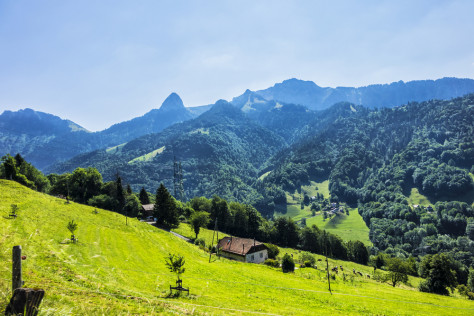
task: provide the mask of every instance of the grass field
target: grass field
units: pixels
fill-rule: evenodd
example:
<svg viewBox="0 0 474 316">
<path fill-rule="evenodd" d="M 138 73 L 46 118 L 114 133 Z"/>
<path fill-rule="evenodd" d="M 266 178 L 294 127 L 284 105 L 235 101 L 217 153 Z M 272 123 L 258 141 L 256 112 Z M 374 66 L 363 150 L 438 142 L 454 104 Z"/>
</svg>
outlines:
<svg viewBox="0 0 474 316">
<path fill-rule="evenodd" d="M 409 205 L 415 205 L 428 206 L 434 204 L 430 202 L 430 201 L 427 197 L 421 194 L 417 188 L 412 188 L 408 197 L 408 201 Z"/>
<path fill-rule="evenodd" d="M 160 154 L 165 150 L 165 146 L 163 146 L 151 152 L 133 159 L 127 163 L 129 164 L 133 164 L 133 163 L 150 161 L 151 160 L 159 154 Z"/>
<path fill-rule="evenodd" d="M 180 315 L 310 315 L 319 314 L 342 315 L 416 315 L 420 314 L 441 315 L 466 315 L 474 313 L 474 302 L 455 296 L 448 297 L 422 293 L 409 286 L 394 287 L 351 274 L 352 268 L 365 273 L 371 273 L 371 268 L 350 263 L 330 260 L 330 265 L 343 265 L 347 273 L 345 280 L 340 273 L 332 283 L 332 296 L 328 291 L 323 271 L 309 268 L 299 269 L 294 273 L 283 274 L 280 269 L 272 268 L 262 265 L 246 264 L 224 259 L 215 259 L 209 264 L 209 254 L 169 233 L 137 220 L 130 220 L 126 227 L 124 217 L 116 213 L 100 210 L 98 214 L 93 213 L 93 208 L 74 203 L 68 204 L 63 200 L 35 192 L 10 181 L 0 180 L 0 310 L 4 310 L 11 293 L 11 250 L 14 245 L 21 245 L 27 258 L 23 263 L 23 278 L 27 287 L 37 287 L 45 289 L 46 295 L 41 305 L 40 315 L 155 315 L 159 314 Z M 177 298 L 168 297 L 169 287 L 176 279 L 165 267 L 164 258 L 169 252 L 185 256 L 186 262 L 186 271 L 183 276 L 183 285 L 190 288 L 191 295 Z M 79 239 L 78 245 L 64 242 L 70 236 L 65 224 L 73 219 L 80 225 L 76 234 Z M 13 203 L 19 206 L 19 216 L 15 219 L 5 219 Z M 412 279 L 414 286 L 418 279 Z"/>
<path fill-rule="evenodd" d="M 317 192 L 318 193 L 323 194 L 324 198 L 329 198 L 329 187 L 328 189 L 329 182 L 328 180 L 318 183 L 310 180 L 310 185 L 306 185 L 301 187 L 301 192 L 296 191 L 292 193 L 286 192 L 287 201 L 287 205 L 283 207 L 278 207 L 277 205 L 277 210 L 274 215 L 276 217 L 284 216 L 289 217 L 296 221 L 306 218 L 310 217 L 312 213 L 309 205 L 301 209 L 301 203 L 303 200 L 305 192 L 309 197 L 315 196 Z"/>
<path fill-rule="evenodd" d="M 310 206 L 305 206 L 301 210 L 301 201 L 303 200 L 305 192 L 309 197 L 314 196 L 318 193 L 322 194 L 326 198 L 330 198 L 329 189 L 329 181 L 327 180 L 318 183 L 311 180 L 310 185 L 302 186 L 302 189 L 300 193 L 296 191 L 292 193 L 287 193 L 287 204 L 284 210 L 281 209 L 276 212 L 274 216 L 277 217 L 283 216 L 290 217 L 296 221 L 306 218 L 306 225 L 309 226 L 316 224 L 319 228 L 324 229 L 332 233 L 339 235 L 342 239 L 347 241 L 352 240 L 359 240 L 368 245 L 372 245 L 369 238 L 369 229 L 356 209 L 350 209 L 350 215 L 348 216 L 344 215 L 336 217 L 331 220 L 324 221 L 322 216 L 319 211 L 313 218 Z"/>
<path fill-rule="evenodd" d="M 366 225 L 359 213 L 357 209 L 349 209 L 349 216 L 345 215 L 334 216 L 330 219 L 323 221 L 323 216 L 319 215 L 315 217 L 309 218 L 306 221 L 307 226 L 310 226 L 314 224 L 320 228 L 326 230 L 339 236 L 345 241 L 354 240 L 358 240 L 362 242 L 367 245 L 372 245 L 372 244 L 369 238 L 369 229 Z"/>
</svg>

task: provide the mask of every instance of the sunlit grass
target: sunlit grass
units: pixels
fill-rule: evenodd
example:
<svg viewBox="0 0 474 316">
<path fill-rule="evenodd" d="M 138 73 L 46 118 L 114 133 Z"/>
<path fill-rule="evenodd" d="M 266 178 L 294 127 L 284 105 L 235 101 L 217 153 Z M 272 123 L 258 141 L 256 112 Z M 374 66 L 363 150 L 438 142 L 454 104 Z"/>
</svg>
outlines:
<svg viewBox="0 0 474 316">
<path fill-rule="evenodd" d="M 362 242 L 367 245 L 372 245 L 372 244 L 369 238 L 369 229 L 366 225 L 361 216 L 358 212 L 357 208 L 353 209 L 350 208 L 349 215 L 341 215 L 333 216 L 330 220 L 329 218 L 324 221 L 322 215 L 318 215 L 314 217 L 308 218 L 306 221 L 307 226 L 310 226 L 314 224 L 320 228 L 337 235 L 341 237 L 344 241 L 355 240 L 363 241 Z"/>
<path fill-rule="evenodd" d="M 29 190 L 13 182 L 0 180 L 0 188 L 2 195 L 0 202 L 0 310 L 3 310 L 10 296 L 11 260 L 11 250 L 14 245 L 21 245 L 27 258 L 23 263 L 23 277 L 28 287 L 39 287 L 46 290 L 46 295 L 41 305 L 40 315 L 143 315 L 164 314 L 249 315 L 257 312 L 284 315 L 312 315 L 316 314 L 349 315 L 371 314 L 384 315 L 410 315 L 421 314 L 444 315 L 465 315 L 474 313 L 474 302 L 459 298 L 433 295 L 419 292 L 414 288 L 405 286 L 394 288 L 387 284 L 382 284 L 366 277 L 359 277 L 352 274 L 353 268 L 365 274 L 371 274 L 371 268 L 341 261 L 330 261 L 330 265 L 343 265 L 347 274 L 345 278 L 340 273 L 332 283 L 333 295 L 329 293 L 320 261 L 317 270 L 309 268 L 299 269 L 294 273 L 283 274 L 280 269 L 214 258 L 209 264 L 209 254 L 198 247 L 150 225 L 131 219 L 127 227 L 124 217 L 116 213 L 100 210 L 98 214 L 93 213 L 94 208 L 71 203 Z M 168 298 L 169 286 L 174 284 L 176 277 L 165 268 L 164 258 L 169 252 L 185 256 L 186 261 L 183 285 L 190 288 L 190 297 Z M 80 239 L 78 244 L 62 243 L 70 236 L 65 224 L 73 218 L 80 225 L 75 235 Z M 5 219 L 13 202 L 19 206 L 19 217 L 13 220 Z M 202 235 L 206 240 L 213 231 L 203 230 Z M 296 250 L 281 250 L 295 252 L 294 257 L 299 256 Z"/>
</svg>

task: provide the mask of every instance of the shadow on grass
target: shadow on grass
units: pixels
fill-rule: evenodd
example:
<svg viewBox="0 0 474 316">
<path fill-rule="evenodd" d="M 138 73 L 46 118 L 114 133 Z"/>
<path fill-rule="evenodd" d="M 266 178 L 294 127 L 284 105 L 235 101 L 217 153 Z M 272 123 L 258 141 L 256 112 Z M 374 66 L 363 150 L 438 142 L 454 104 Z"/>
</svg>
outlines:
<svg viewBox="0 0 474 316">
<path fill-rule="evenodd" d="M 328 227 L 333 228 L 337 228 L 338 225 L 345 219 L 346 219 L 347 215 L 343 214 L 339 214 L 335 215 L 329 220 L 325 226 Z"/>
</svg>

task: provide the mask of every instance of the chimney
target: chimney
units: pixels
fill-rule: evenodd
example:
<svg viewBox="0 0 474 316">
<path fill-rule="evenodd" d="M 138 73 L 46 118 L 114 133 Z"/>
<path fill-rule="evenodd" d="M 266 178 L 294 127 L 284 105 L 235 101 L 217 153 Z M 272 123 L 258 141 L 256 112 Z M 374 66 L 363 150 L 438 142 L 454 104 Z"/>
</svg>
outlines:
<svg viewBox="0 0 474 316">
<path fill-rule="evenodd" d="M 243 253 L 245 253 L 245 245 L 243 243 L 242 247 L 243 245 Z"/>
<path fill-rule="evenodd" d="M 254 247 L 256 245 L 256 241 L 254 236 Z"/>
</svg>

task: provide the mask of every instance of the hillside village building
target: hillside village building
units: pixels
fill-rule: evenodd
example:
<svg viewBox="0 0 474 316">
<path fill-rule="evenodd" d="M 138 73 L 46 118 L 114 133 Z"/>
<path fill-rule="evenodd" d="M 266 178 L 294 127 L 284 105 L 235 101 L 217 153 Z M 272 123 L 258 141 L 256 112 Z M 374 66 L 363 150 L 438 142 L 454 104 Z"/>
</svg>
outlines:
<svg viewBox="0 0 474 316">
<path fill-rule="evenodd" d="M 258 242 L 254 239 L 243 238 L 233 237 L 225 237 L 218 241 L 218 246 L 220 249 L 221 256 L 231 259 L 244 262 L 255 263 L 261 263 L 268 259 L 268 250 L 266 246 L 262 243 Z"/>
<path fill-rule="evenodd" d="M 142 205 L 142 210 L 144 219 L 145 218 L 152 218 L 153 216 L 154 208 L 154 204 L 144 204 L 146 205 Z"/>
</svg>

